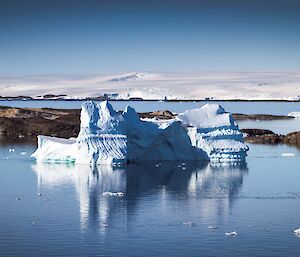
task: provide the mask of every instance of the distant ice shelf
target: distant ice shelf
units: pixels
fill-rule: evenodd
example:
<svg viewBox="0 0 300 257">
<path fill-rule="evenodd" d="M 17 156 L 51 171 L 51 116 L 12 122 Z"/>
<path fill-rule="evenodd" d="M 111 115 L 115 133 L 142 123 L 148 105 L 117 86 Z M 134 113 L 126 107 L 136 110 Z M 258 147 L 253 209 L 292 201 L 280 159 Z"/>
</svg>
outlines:
<svg viewBox="0 0 300 257">
<path fill-rule="evenodd" d="M 77 138 L 66 139 L 44 136 L 38 136 L 38 149 L 31 155 L 39 162 L 69 162 L 95 164 L 107 164 L 163 160 L 194 161 L 233 162 L 245 161 L 248 149 L 244 142 L 243 137 L 231 114 L 226 112 L 221 106 L 214 104 L 207 104 L 201 108 L 187 111 L 179 115 L 174 119 L 163 122 L 155 120 L 141 120 L 135 110 L 128 105 L 124 112 L 116 112 L 107 100 L 100 103 L 89 101 L 82 104 L 80 132 Z"/>
</svg>

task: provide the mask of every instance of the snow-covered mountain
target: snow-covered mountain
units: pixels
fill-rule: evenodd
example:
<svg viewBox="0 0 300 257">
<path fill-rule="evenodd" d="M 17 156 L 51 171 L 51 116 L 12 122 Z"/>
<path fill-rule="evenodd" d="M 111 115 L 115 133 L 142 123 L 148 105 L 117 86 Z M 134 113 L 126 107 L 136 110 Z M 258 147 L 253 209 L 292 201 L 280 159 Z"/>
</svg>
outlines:
<svg viewBox="0 0 300 257">
<path fill-rule="evenodd" d="M 144 99 L 186 99 L 239 99 L 260 100 L 267 99 L 296 100 L 300 99 L 300 71 L 295 72 L 221 72 L 173 73 L 169 72 L 159 73 L 151 73 L 139 72 L 111 74 L 89 75 L 50 75 L 11 77 L 0 76 L 0 95 L 5 97 L 10 96 L 23 96 L 38 97 L 42 98 L 45 95 L 61 95 L 66 98 L 76 98 L 97 97 L 106 94 L 116 99 L 128 99 L 134 97 L 140 97 Z"/>
</svg>

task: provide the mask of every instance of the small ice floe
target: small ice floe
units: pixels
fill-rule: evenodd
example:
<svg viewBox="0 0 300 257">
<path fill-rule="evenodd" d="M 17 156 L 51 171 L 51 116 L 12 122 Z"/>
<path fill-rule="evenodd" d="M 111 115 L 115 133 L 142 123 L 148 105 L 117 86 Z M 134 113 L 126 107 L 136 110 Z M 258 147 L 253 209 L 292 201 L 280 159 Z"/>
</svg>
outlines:
<svg viewBox="0 0 300 257">
<path fill-rule="evenodd" d="M 16 199 L 17 201 L 21 200 L 21 198 L 17 197 Z"/>
<path fill-rule="evenodd" d="M 114 192 L 106 191 L 108 192 L 103 192 L 102 195 L 105 196 L 116 196 L 121 197 L 125 194 L 122 192 Z"/>
<path fill-rule="evenodd" d="M 209 231 L 210 230 L 214 230 L 218 228 L 217 226 L 208 226 Z"/>
<path fill-rule="evenodd" d="M 186 170 L 186 167 L 183 167 L 180 169 L 185 170 Z"/>
<path fill-rule="evenodd" d="M 12 152 L 16 151 L 15 150 L 14 148 L 11 148 L 7 151 Z"/>
<path fill-rule="evenodd" d="M 42 194 L 40 193 L 38 193 L 38 196 L 42 196 Z"/>
<path fill-rule="evenodd" d="M 26 155 L 28 153 L 24 151 L 23 152 L 22 150 L 21 155 Z"/>
<path fill-rule="evenodd" d="M 225 235 L 228 236 L 236 236 L 239 234 L 235 231 L 231 231 L 233 232 L 226 232 Z"/>
<path fill-rule="evenodd" d="M 300 236 L 300 228 L 296 229 L 295 228 L 294 233 Z"/>
<path fill-rule="evenodd" d="M 188 226 L 195 226 L 195 223 L 192 221 L 185 221 L 187 222 L 183 222 L 182 224 Z"/>
<path fill-rule="evenodd" d="M 293 157 L 296 155 L 293 153 L 282 153 L 282 155 L 281 153 L 282 157 Z"/>
<path fill-rule="evenodd" d="M 281 156 L 284 157 L 293 157 L 296 155 L 293 153 L 282 153 Z"/>
<path fill-rule="evenodd" d="M 299 111 L 296 111 L 288 113 L 288 116 L 291 116 L 295 118 L 296 119 L 300 119 L 300 112 Z"/>
</svg>

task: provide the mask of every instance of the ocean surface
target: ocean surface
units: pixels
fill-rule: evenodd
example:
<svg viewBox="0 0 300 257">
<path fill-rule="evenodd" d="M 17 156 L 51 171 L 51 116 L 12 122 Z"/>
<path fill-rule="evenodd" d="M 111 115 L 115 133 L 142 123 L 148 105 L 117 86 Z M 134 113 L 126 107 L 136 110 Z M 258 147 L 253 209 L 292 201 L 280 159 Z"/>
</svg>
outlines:
<svg viewBox="0 0 300 257">
<path fill-rule="evenodd" d="M 300 256 L 300 239 L 292 231 L 300 226 L 300 173 L 299 169 L 300 153 L 298 149 L 281 145 L 277 146 L 265 146 L 251 145 L 247 162 L 232 166 L 215 166 L 205 163 L 166 162 L 140 164 L 114 168 L 105 165 L 96 167 L 81 165 L 37 164 L 30 157 L 36 146 L 27 144 L 14 143 L 1 144 L 0 151 L 0 256 L 153 256 Z M 123 192 L 124 196 L 106 196 L 104 192 Z M 237 236 L 226 236 L 225 232 L 237 231 Z M 290 157 L 283 157 L 283 153 L 289 153 Z"/>
<path fill-rule="evenodd" d="M 265 114 L 282 115 L 286 115 L 290 112 L 295 111 L 300 111 L 300 102 L 269 102 L 271 101 L 263 102 L 248 102 L 240 101 L 242 102 L 217 101 L 219 102 L 214 101 L 208 103 L 219 104 L 225 108 L 228 112 L 248 114 L 258 114 L 260 113 Z M 118 110 L 124 110 L 127 105 L 129 105 L 134 108 L 139 112 L 146 112 L 160 110 L 167 110 L 178 113 L 183 112 L 188 109 L 198 108 L 209 102 L 181 102 L 147 101 L 110 101 L 113 107 Z M 6 106 L 39 108 L 44 107 L 54 108 L 73 109 L 80 109 L 83 101 L 53 101 L 41 100 L 29 101 L 31 100 L 23 101 L 13 101 L 2 100 L 0 102 L 0 106 Z"/>
<path fill-rule="evenodd" d="M 85 165 L 37 164 L 30 156 L 37 146 L 32 143 L 18 141 L 0 143 L 0 256 L 28 256 L 32 257 L 49 256 L 137 256 L 276 256 L 300 256 L 300 239 L 292 231 L 300 226 L 300 172 L 299 168 L 300 156 L 300 149 L 283 145 L 249 145 L 250 149 L 246 162 L 235 165 L 214 165 L 207 163 L 169 162 L 145 163 L 133 165 L 113 167 L 105 165 L 94 167 Z M 122 192 L 124 196 L 110 196 L 104 192 Z M 237 232 L 237 236 L 226 236 L 225 232 Z M 290 127 L 285 120 L 281 127 Z"/>
</svg>

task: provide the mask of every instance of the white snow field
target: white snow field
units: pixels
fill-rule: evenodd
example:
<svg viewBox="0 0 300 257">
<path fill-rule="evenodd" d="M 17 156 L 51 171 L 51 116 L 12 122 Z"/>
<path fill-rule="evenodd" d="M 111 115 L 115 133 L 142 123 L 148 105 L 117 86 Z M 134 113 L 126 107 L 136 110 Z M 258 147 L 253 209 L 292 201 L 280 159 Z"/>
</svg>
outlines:
<svg viewBox="0 0 300 257">
<path fill-rule="evenodd" d="M 38 149 L 31 155 L 39 162 L 69 162 L 95 164 L 109 164 L 144 161 L 169 160 L 196 161 L 233 162 L 243 161 L 247 154 L 248 148 L 243 141 L 242 134 L 239 130 L 230 113 L 226 113 L 221 106 L 213 104 L 207 104 L 201 108 L 187 111 L 181 114 L 175 119 L 164 122 L 154 120 L 141 120 L 135 110 L 129 106 L 122 112 L 116 112 L 106 100 L 100 103 L 89 101 L 82 104 L 80 133 L 77 138 L 65 139 L 43 136 L 38 136 Z"/>
<path fill-rule="evenodd" d="M 141 72 L 121 73 L 93 75 L 63 75 L 59 76 L 55 75 L 12 77 L 0 76 L 0 96 L 28 96 L 43 99 L 43 96 L 48 94 L 63 95 L 62 98 L 71 99 L 79 99 L 89 97 L 97 97 L 106 94 L 110 95 L 115 99 L 128 99 L 134 97 L 140 97 L 144 99 L 179 99 L 207 99 L 205 98 L 224 100 L 240 99 L 249 100 L 300 100 L 300 71 L 292 72 L 205 72 L 187 73 L 179 72 L 149 73 Z"/>
</svg>

